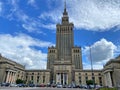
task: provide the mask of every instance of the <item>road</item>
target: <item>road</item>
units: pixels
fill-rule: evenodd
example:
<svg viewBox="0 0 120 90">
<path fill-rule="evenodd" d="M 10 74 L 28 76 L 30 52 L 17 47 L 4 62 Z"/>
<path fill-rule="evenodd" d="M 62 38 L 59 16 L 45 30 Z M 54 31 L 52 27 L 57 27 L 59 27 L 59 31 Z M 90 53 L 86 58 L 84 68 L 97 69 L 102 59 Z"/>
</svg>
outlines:
<svg viewBox="0 0 120 90">
<path fill-rule="evenodd" d="M 74 88 L 45 88 L 47 87 L 44 88 L 40 87 L 42 88 L 38 87 L 28 87 L 24 88 L 20 87 L 0 87 L 0 90 L 88 90 L 86 89 Z"/>
</svg>

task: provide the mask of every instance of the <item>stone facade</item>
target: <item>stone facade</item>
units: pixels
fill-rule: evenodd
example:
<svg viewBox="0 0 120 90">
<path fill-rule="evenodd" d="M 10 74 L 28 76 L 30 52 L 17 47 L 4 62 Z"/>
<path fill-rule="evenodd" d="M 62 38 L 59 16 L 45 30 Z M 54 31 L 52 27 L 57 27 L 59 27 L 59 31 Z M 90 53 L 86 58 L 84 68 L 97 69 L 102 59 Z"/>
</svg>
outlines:
<svg viewBox="0 0 120 90">
<path fill-rule="evenodd" d="M 114 59 L 112 59 L 106 63 L 105 67 L 104 65 L 103 73 L 105 80 L 105 86 L 113 87 L 112 86 L 120 87 L 120 78 L 119 80 L 120 76 L 120 56 L 119 56 Z"/>
<path fill-rule="evenodd" d="M 22 65 L 15 62 L 11 60 L 1 56 L 0 54 L 0 82 L 14 83 L 16 82 L 16 79 L 20 79 L 24 80 L 25 78 L 25 69 L 23 65 L 22 67 Z"/>
<path fill-rule="evenodd" d="M 57 24 L 56 27 L 56 45 L 54 48 L 53 46 L 48 48 L 48 56 L 47 69 L 50 69 L 51 71 L 50 82 L 53 83 L 53 82 L 63 84 L 69 84 L 73 81 L 74 81 L 75 76 L 74 78 L 73 73 L 74 75 L 73 71 L 76 69 L 83 69 L 82 63 L 81 48 L 79 47 L 75 47 L 74 44 L 74 32 L 73 27 L 74 29 L 74 24 L 70 22 L 69 21 L 68 12 L 67 14 L 66 8 L 65 6 L 62 19 L 61 24 Z"/>
<path fill-rule="evenodd" d="M 103 86 L 104 85 L 104 81 L 103 77 L 102 70 L 92 70 L 94 71 L 88 70 L 75 70 L 75 81 L 77 85 L 86 85 L 86 81 L 89 80 L 94 80 L 95 83 L 93 83 L 99 85 Z"/>
<path fill-rule="evenodd" d="M 27 84 L 32 83 L 40 85 L 41 84 L 45 84 L 49 83 L 50 79 L 50 70 L 25 70 L 26 74 L 25 77 L 26 75 L 25 79 Z"/>
</svg>

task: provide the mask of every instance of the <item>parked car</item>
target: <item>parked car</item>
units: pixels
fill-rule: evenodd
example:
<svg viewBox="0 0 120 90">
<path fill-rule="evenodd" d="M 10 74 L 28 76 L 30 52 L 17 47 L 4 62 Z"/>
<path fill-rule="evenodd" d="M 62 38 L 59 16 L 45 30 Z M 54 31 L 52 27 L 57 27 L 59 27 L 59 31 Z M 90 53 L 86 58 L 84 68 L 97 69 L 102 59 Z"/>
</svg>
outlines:
<svg viewBox="0 0 120 90">
<path fill-rule="evenodd" d="M 6 87 L 10 86 L 10 83 L 1 83 L 1 86 L 5 86 Z"/>
<path fill-rule="evenodd" d="M 51 87 L 55 88 L 56 86 L 56 84 L 52 84 Z"/>
<path fill-rule="evenodd" d="M 62 84 L 57 84 L 56 87 L 58 88 L 62 88 Z"/>
<path fill-rule="evenodd" d="M 49 83 L 45 86 L 47 87 L 51 87 L 51 84 Z"/>
<path fill-rule="evenodd" d="M 40 87 L 45 87 L 47 85 L 43 84 L 40 84 Z"/>
<path fill-rule="evenodd" d="M 14 84 L 10 84 L 10 87 L 17 87 L 19 85 L 12 83 Z"/>
<path fill-rule="evenodd" d="M 29 87 L 35 87 L 35 84 L 29 84 Z"/>
<path fill-rule="evenodd" d="M 74 84 L 70 84 L 69 83 L 68 88 L 76 88 L 76 85 Z"/>
<path fill-rule="evenodd" d="M 18 87 L 25 87 L 25 84 L 21 83 L 22 84 L 17 84 Z"/>
<path fill-rule="evenodd" d="M 36 87 L 40 87 L 40 84 L 37 84 Z"/>
<path fill-rule="evenodd" d="M 86 85 L 82 85 L 83 88 L 86 89 L 89 87 Z"/>
<path fill-rule="evenodd" d="M 61 87 L 66 88 L 68 87 L 68 85 L 64 85 Z"/>
</svg>

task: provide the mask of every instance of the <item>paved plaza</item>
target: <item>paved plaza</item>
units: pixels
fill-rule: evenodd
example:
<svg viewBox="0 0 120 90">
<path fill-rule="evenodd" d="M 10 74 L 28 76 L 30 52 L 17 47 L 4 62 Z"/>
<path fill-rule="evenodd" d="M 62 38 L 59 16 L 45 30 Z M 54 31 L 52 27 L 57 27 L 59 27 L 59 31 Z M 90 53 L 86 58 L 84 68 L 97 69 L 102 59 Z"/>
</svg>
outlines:
<svg viewBox="0 0 120 90">
<path fill-rule="evenodd" d="M 40 87 L 25 87 L 27 88 L 19 87 L 0 87 L 0 90 L 87 90 L 87 89 L 73 88 L 47 88 L 45 87 L 46 88 L 42 87 L 44 88 Z"/>
</svg>

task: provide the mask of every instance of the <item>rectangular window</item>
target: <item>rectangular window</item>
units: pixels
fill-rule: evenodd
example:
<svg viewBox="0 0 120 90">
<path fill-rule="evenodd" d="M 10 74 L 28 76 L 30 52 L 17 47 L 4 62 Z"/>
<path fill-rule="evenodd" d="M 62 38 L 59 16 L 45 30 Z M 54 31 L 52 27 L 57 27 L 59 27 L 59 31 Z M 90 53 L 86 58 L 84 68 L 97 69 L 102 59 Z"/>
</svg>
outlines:
<svg viewBox="0 0 120 90">
<path fill-rule="evenodd" d="M 43 76 L 43 84 L 45 81 L 45 76 Z"/>
<path fill-rule="evenodd" d="M 86 80 L 88 80 L 88 77 L 85 77 Z"/>
<path fill-rule="evenodd" d="M 33 76 L 31 76 L 31 80 L 33 80 Z"/>
</svg>

